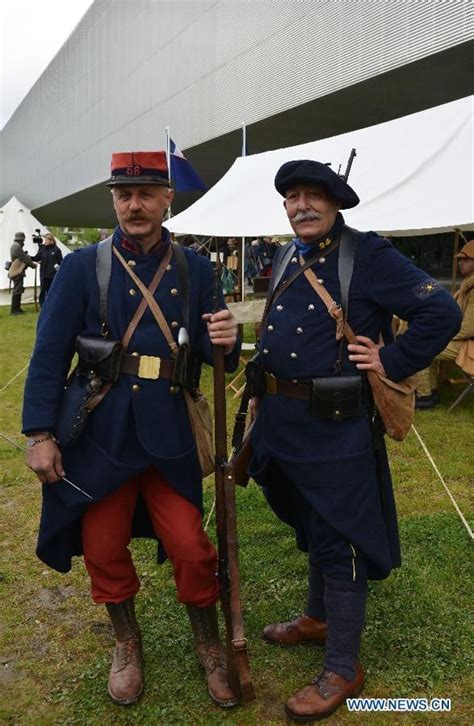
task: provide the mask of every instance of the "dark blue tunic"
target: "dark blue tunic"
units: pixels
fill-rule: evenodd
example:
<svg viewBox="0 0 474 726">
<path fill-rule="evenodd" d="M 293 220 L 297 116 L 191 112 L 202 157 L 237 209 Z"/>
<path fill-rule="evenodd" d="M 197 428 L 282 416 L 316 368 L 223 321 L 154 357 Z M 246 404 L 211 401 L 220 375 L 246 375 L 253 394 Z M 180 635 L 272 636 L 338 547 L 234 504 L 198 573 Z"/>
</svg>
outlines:
<svg viewBox="0 0 474 726">
<path fill-rule="evenodd" d="M 135 474 L 154 464 L 174 487 L 197 507 L 202 509 L 202 478 L 187 410 L 182 394 L 171 394 L 169 379 L 147 380 L 122 373 L 105 398 L 91 414 L 85 432 L 80 439 L 62 451 L 64 469 L 68 478 L 97 500 L 113 491 Z M 95 270 L 97 246 L 93 245 L 66 257 L 54 281 L 39 319 L 37 336 L 25 389 L 23 416 L 23 431 L 55 431 L 58 413 L 77 335 L 99 336 L 99 291 Z M 43 503 L 37 551 L 38 556 L 50 566 L 61 571 L 69 571 L 72 556 L 82 553 L 80 519 L 90 500 L 63 482 L 43 485 Z M 206 325 L 200 317 L 214 309 L 214 277 L 210 261 L 184 248 L 190 271 L 190 342 L 199 348 L 204 362 L 212 364 L 212 351 Z M 121 339 L 142 298 L 135 285 L 114 255 L 108 300 L 108 317 L 111 341 Z M 176 339 L 183 322 L 182 300 L 174 256 L 154 295 Z M 128 346 L 128 352 L 171 358 L 169 346 L 148 307 Z M 160 262 L 156 255 L 137 255 L 121 247 L 122 257 L 135 262 L 134 271 L 145 284 L 149 285 Z M 133 536 L 154 536 L 146 510 L 140 504 L 135 515 Z M 239 345 L 226 358 L 226 369 L 232 372 L 238 365 Z M 132 391 L 133 384 L 139 384 L 139 391 Z"/>
<path fill-rule="evenodd" d="M 375 453 L 368 415 L 341 421 L 319 420 L 312 416 L 309 402 L 278 395 L 265 395 L 253 431 L 254 456 L 250 468 L 251 475 L 261 484 L 272 507 L 282 520 L 295 527 L 299 547 L 308 549 L 303 513 L 299 510 L 288 490 L 288 480 L 325 521 L 359 549 L 368 558 L 370 578 L 385 578 L 392 568 L 401 564 L 395 505 L 384 443 Z M 461 321 L 458 307 L 451 296 L 394 248 L 389 241 L 371 232 L 362 234 L 357 247 L 349 296 L 348 320 L 356 335 L 365 335 L 377 343 L 381 333 L 385 344 L 379 355 L 387 374 L 393 381 L 399 381 L 425 367 L 458 331 Z M 278 299 L 269 312 L 260 342 L 260 357 L 266 370 L 281 379 L 288 380 L 332 376 L 340 345 L 335 339 L 335 324 L 323 303 L 302 274 Z M 341 301 L 338 273 L 338 248 L 312 268 L 336 302 Z M 409 322 L 408 331 L 394 340 L 391 327 L 392 313 Z M 352 375 L 357 373 L 356 365 L 349 361 L 346 342 L 343 347 L 343 374 Z M 287 476 L 282 479 L 271 465 L 272 460 L 282 462 Z M 288 266 L 283 280 L 290 275 L 298 264 L 296 255 Z"/>
</svg>

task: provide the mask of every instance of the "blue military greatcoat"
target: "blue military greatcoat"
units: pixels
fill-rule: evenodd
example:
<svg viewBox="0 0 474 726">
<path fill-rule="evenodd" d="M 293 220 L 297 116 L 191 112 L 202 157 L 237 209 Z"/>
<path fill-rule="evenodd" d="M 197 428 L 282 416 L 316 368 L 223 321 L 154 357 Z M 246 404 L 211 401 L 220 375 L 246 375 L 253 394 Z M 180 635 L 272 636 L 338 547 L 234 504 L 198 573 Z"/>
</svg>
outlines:
<svg viewBox="0 0 474 726">
<path fill-rule="evenodd" d="M 202 509 L 202 478 L 186 406 L 182 393 L 170 393 L 170 381 L 165 379 L 149 380 L 122 373 L 104 399 L 91 414 L 85 431 L 76 442 L 64 448 L 62 455 L 66 477 L 97 500 L 113 491 L 134 475 L 153 464 L 177 490 L 198 507 Z M 55 279 L 39 318 L 37 335 L 25 389 L 23 416 L 23 432 L 56 431 L 58 413 L 77 335 L 100 336 L 99 290 L 96 274 L 97 245 L 80 250 L 66 257 Z M 63 572 L 70 569 L 72 556 L 82 553 L 80 521 L 89 500 L 64 482 L 43 485 L 43 502 L 37 553 L 50 566 Z M 211 262 L 188 249 L 184 249 L 190 271 L 190 342 L 199 349 L 204 362 L 212 364 L 212 351 L 206 325 L 201 316 L 214 310 L 215 285 Z M 121 339 L 142 298 L 141 292 L 113 254 L 108 299 L 108 319 L 111 341 Z M 154 295 L 177 342 L 178 332 L 183 323 L 183 302 L 174 255 Z M 170 347 L 148 307 L 130 341 L 127 351 L 170 359 Z M 121 235 L 117 230 L 113 243 L 144 284 L 149 286 L 162 258 L 154 254 L 136 254 L 120 244 Z M 143 505 L 139 503 L 134 522 L 134 536 L 155 536 Z M 238 366 L 239 346 L 226 357 L 226 367 L 230 372 Z M 166 244 L 168 234 L 163 230 Z"/>
<path fill-rule="evenodd" d="M 263 488 L 270 504 L 281 519 L 295 527 L 299 547 L 308 548 L 304 524 L 306 513 L 294 502 L 303 501 L 366 556 L 369 564 L 369 576 L 376 579 L 386 577 L 392 568 L 401 562 L 395 508 L 386 451 L 383 441 L 375 452 L 368 407 L 364 416 L 341 421 L 319 420 L 312 415 L 309 401 L 269 394 L 263 398 L 253 431 L 254 454 L 249 472 Z M 368 231 L 360 235 L 356 250 L 348 307 L 348 321 L 356 335 L 364 335 L 378 343 L 381 333 L 385 344 L 379 355 L 387 374 L 393 381 L 399 381 L 425 367 L 456 333 L 460 324 L 459 308 L 447 292 L 396 250 L 388 240 Z M 341 346 L 335 336 L 335 323 L 324 304 L 304 276 L 300 275 L 281 295 L 269 311 L 259 345 L 259 356 L 265 370 L 284 380 L 304 381 L 333 375 Z M 336 302 L 341 303 L 338 263 L 339 251 L 337 247 L 311 268 Z M 279 479 L 271 460 L 279 461 L 302 497 L 292 497 L 287 482 Z M 394 340 L 391 324 L 393 313 L 409 323 L 408 331 Z M 358 375 L 357 366 L 349 361 L 346 340 L 342 349 L 343 375 Z M 297 251 L 290 262 L 282 279 L 287 279 L 299 264 Z"/>
</svg>

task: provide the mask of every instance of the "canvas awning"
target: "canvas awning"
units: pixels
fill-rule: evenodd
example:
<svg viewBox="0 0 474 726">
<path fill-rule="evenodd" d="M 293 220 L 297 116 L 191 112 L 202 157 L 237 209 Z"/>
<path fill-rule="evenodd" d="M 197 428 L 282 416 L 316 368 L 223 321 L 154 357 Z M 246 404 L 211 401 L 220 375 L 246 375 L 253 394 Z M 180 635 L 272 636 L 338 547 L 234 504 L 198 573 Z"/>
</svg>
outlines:
<svg viewBox="0 0 474 726">
<path fill-rule="evenodd" d="M 357 151 L 349 180 L 361 199 L 361 204 L 344 214 L 347 224 L 362 230 L 372 230 L 395 236 L 408 236 L 451 231 L 455 228 L 463 230 L 474 229 L 473 146 L 473 114 L 474 96 L 462 99 L 395 120 L 310 143 L 238 158 L 224 177 L 191 207 L 165 223 L 175 233 L 230 237 L 252 237 L 264 235 L 290 235 L 292 231 L 283 208 L 282 198 L 272 186 L 275 173 L 283 162 L 296 159 L 312 159 L 331 163 L 335 172 L 341 164 L 343 171 L 352 147 Z"/>
</svg>

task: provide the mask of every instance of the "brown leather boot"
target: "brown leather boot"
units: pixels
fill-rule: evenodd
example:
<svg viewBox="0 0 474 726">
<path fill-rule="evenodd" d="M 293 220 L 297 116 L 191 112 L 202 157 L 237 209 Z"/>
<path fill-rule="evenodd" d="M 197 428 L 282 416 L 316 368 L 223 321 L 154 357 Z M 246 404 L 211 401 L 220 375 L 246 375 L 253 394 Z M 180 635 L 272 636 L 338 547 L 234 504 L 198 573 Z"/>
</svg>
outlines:
<svg viewBox="0 0 474 726">
<path fill-rule="evenodd" d="M 132 598 L 118 604 L 106 603 L 106 607 L 114 628 L 116 639 L 116 645 L 108 683 L 108 692 L 113 701 L 120 705 L 127 705 L 135 703 L 141 695 L 143 690 L 143 657 L 140 631 L 135 616 L 134 599 Z"/>
<path fill-rule="evenodd" d="M 271 644 L 286 647 L 290 647 L 304 643 L 321 645 L 325 643 L 327 627 L 325 622 L 311 618 L 311 617 L 304 614 L 289 622 L 270 624 L 265 627 L 262 634 L 264 639 Z"/>
<path fill-rule="evenodd" d="M 239 702 L 239 698 L 230 687 L 227 679 L 226 664 L 224 648 L 219 637 L 216 605 L 201 608 L 188 604 L 186 606 L 194 635 L 198 658 L 206 674 L 209 694 L 215 703 L 224 708 L 235 706 Z"/>
<path fill-rule="evenodd" d="M 364 682 L 364 672 L 361 664 L 357 662 L 355 677 L 351 682 L 341 676 L 325 669 L 312 683 L 296 693 L 288 700 L 285 706 L 285 711 L 291 720 L 303 723 L 323 719 L 331 714 L 348 698 L 356 696 L 361 692 Z"/>
</svg>

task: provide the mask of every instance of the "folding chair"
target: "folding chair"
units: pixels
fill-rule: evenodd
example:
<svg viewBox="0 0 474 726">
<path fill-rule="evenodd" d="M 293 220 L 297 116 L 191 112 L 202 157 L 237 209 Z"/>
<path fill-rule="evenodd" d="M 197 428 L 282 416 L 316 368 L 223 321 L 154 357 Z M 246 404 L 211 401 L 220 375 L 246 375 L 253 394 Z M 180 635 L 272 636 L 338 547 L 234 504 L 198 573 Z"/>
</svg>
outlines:
<svg viewBox="0 0 474 726">
<path fill-rule="evenodd" d="M 464 389 L 458 397 L 453 403 L 448 410 L 449 411 L 453 410 L 456 406 L 474 390 L 474 376 L 469 375 L 464 372 L 463 373 L 464 378 L 462 382 L 464 382 L 467 384 Z"/>
</svg>

